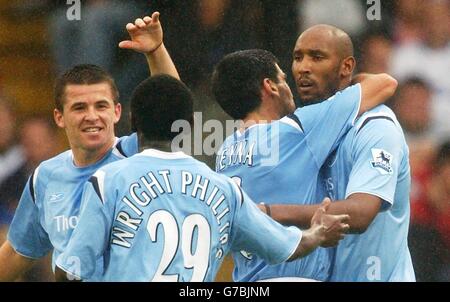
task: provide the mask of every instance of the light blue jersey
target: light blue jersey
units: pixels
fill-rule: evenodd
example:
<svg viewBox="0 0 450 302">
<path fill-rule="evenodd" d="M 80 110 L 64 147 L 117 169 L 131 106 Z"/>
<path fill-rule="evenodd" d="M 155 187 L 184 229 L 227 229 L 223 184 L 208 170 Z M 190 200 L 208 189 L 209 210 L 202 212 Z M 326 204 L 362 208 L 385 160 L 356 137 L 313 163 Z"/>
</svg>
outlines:
<svg viewBox="0 0 450 302">
<path fill-rule="evenodd" d="M 316 191 L 320 168 L 333 149 L 337 147 L 341 139 L 352 126 L 359 110 L 361 94 L 361 86 L 357 84 L 339 92 L 328 100 L 321 103 L 297 109 L 293 114 L 278 121 L 264 124 L 257 124 L 246 129 L 243 133 L 237 132 L 226 139 L 217 156 L 216 170 L 235 179 L 255 202 L 294 204 L 313 204 L 321 201 L 323 196 L 318 196 Z M 235 281 L 253 281 L 281 277 L 299 277 L 325 281 L 329 276 L 330 262 L 331 256 L 328 249 L 318 248 L 308 256 L 293 262 L 270 266 L 261 259 L 244 251 L 233 254 L 235 266 L 233 277 Z"/>
<path fill-rule="evenodd" d="M 294 227 L 286 228 L 263 214 L 239 187 L 229 178 L 214 172 L 204 164 L 181 152 L 171 153 L 148 149 L 132 157 L 106 166 L 97 171 L 85 187 L 79 224 L 75 230 L 67 248 L 57 260 L 57 265 L 64 270 L 83 279 L 89 279 L 94 272 L 96 263 L 103 255 L 105 262 L 105 273 L 101 281 L 213 281 L 223 259 L 228 252 L 246 249 L 258 254 L 272 264 L 287 260 L 297 248 L 301 238 L 301 231 Z"/>
<path fill-rule="evenodd" d="M 23 192 L 13 220 L 9 228 L 8 239 L 17 253 L 28 258 L 41 258 L 53 249 L 53 255 L 52 259 L 53 267 L 57 256 L 62 253 L 66 247 L 73 230 L 77 224 L 82 191 L 85 183 L 97 169 L 106 164 L 124 158 L 137 152 L 137 134 L 116 140 L 115 146 L 98 162 L 90 166 L 79 168 L 74 165 L 72 152 L 69 150 L 41 163 L 29 179 Z"/>
<path fill-rule="evenodd" d="M 409 194 L 410 190 L 410 182 L 409 153 L 402 130 L 393 112 L 383 104 L 364 114 L 346 136 L 334 155 L 330 158 L 323 170 L 330 197 L 342 200 L 354 193 L 366 193 L 380 197 L 383 201 L 382 208 L 366 231 L 362 234 L 347 235 L 337 246 L 331 281 L 416 281 L 407 242 L 410 214 Z"/>
</svg>

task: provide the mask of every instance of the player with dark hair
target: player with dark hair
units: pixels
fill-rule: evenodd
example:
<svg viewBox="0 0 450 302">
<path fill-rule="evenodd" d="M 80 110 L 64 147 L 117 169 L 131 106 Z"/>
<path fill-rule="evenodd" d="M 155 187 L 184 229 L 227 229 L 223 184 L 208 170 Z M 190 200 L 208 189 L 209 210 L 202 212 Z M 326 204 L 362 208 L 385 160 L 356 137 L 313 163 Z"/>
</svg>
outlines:
<svg viewBox="0 0 450 302">
<path fill-rule="evenodd" d="M 181 152 L 171 152 L 171 141 L 176 135 L 171 129 L 172 124 L 178 120 L 193 121 L 193 97 L 185 85 L 170 76 L 161 75 L 152 77 L 142 82 L 136 89 L 131 100 L 131 112 L 139 140 L 140 152 L 132 157 L 106 165 L 98 170 L 85 185 L 79 223 L 66 249 L 57 261 L 59 279 L 66 279 L 63 271 L 82 279 L 89 279 L 95 271 L 98 259 L 105 259 L 103 281 L 213 281 L 223 259 L 230 250 L 246 249 L 259 255 L 269 263 L 276 263 L 304 256 L 321 244 L 336 244 L 346 230 L 347 215 L 331 216 L 326 214 L 327 202 L 320 208 L 312 219 L 311 228 L 302 232 L 294 227 L 286 228 L 277 223 L 259 210 L 251 199 L 229 178 L 214 172 L 204 164 Z"/>
<path fill-rule="evenodd" d="M 118 102 L 119 94 L 111 76 L 99 67 L 92 65 L 79 65 L 68 71 L 56 81 L 54 118 L 57 125 L 65 130 L 71 149 L 40 164 L 30 177 L 26 185 L 8 233 L 7 240 L 0 248 L 0 280 L 14 280 L 23 272 L 30 268 L 36 258 L 41 258 L 53 249 L 53 266 L 56 259 L 66 247 L 73 230 L 77 223 L 80 202 L 83 185 L 98 168 L 106 164 L 129 156 L 137 152 L 137 139 L 136 134 L 118 139 L 114 134 L 114 126 L 119 120 L 121 113 L 121 106 Z M 164 46 L 161 26 L 159 20 L 159 13 L 154 13 L 151 17 L 147 16 L 126 25 L 132 41 L 121 41 L 120 47 L 134 50 L 145 54 L 152 74 L 168 73 L 178 78 L 178 74 Z"/>
<path fill-rule="evenodd" d="M 279 67 L 273 55 L 264 50 L 245 50 L 228 55 L 216 66 L 213 78 L 213 91 L 218 102 L 231 117 L 244 119 L 245 127 L 227 138 L 218 152 L 215 170 L 234 178 L 245 190 L 254 201 L 264 201 L 266 207 L 273 203 L 283 202 L 289 204 L 315 204 L 319 200 L 316 188 L 319 180 L 319 171 L 329 155 L 338 145 L 344 135 L 352 127 L 357 116 L 384 101 L 395 92 L 397 84 L 393 78 L 385 74 L 373 75 L 333 95 L 333 93 L 327 95 L 328 100 L 316 105 L 295 109 L 292 93 L 286 82 L 286 76 Z M 328 280 L 331 254 L 325 248 L 319 248 L 308 256 L 291 263 L 268 265 L 261 259 L 244 251 L 233 254 L 235 266 L 233 277 L 235 281 L 243 281 L 270 280 L 274 278 L 291 279 L 298 281 L 307 280 Z M 308 55 L 328 66 L 335 63 L 333 76 L 346 80 L 349 85 L 354 66 L 354 59 L 348 48 L 344 47 L 340 53 L 327 57 L 313 49 Z M 323 89 L 331 92 L 334 88 L 309 77 L 296 78 L 301 92 L 312 92 L 317 89 Z"/>
<path fill-rule="evenodd" d="M 334 201 L 330 204 L 330 213 L 341 214 L 346 213 L 350 215 L 350 232 L 355 233 L 346 237 L 337 247 L 334 256 L 331 277 L 331 281 L 416 281 L 407 242 L 410 212 L 409 197 L 410 183 L 409 153 L 402 129 L 394 114 L 388 107 L 381 105 L 369 111 L 360 117 L 343 139 L 336 151 L 331 154 L 321 173 L 322 179 L 318 187 L 319 197 L 325 190 Z M 340 61 L 334 59 L 342 53 L 350 55 L 351 41 L 347 34 L 340 29 L 327 25 L 317 25 L 302 33 L 296 43 L 292 68 L 300 97 L 306 105 L 318 103 L 333 94 L 343 92 L 350 82 L 362 82 L 372 75 L 360 74 L 352 79 L 351 73 L 343 79 L 340 75 Z M 317 206 L 295 206 L 278 205 L 270 207 L 271 215 L 277 220 L 287 224 L 293 224 L 306 227 Z M 336 106 L 344 106 L 342 100 L 335 100 Z"/>
</svg>

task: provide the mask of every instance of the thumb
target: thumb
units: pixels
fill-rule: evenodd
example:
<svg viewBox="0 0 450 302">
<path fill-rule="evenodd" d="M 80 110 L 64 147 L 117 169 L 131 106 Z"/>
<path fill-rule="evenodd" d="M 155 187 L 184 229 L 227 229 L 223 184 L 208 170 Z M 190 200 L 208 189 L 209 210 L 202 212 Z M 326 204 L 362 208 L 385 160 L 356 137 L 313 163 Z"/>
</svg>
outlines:
<svg viewBox="0 0 450 302">
<path fill-rule="evenodd" d="M 118 46 L 120 47 L 118 48 L 127 49 L 134 49 L 134 46 L 135 42 L 128 40 L 124 40 L 126 41 L 121 41 Z"/>
<path fill-rule="evenodd" d="M 331 199 L 327 197 L 322 201 L 320 208 L 323 209 L 324 212 L 327 212 L 329 207 L 331 203 Z"/>
</svg>

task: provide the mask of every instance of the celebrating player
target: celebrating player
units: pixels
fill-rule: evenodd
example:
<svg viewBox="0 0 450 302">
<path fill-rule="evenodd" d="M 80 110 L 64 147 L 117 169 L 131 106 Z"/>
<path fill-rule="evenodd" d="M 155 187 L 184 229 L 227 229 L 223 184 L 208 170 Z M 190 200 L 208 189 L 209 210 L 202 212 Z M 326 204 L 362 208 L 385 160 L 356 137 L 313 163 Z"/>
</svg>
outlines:
<svg viewBox="0 0 450 302">
<path fill-rule="evenodd" d="M 242 119 L 247 127 L 238 131 L 226 139 L 217 156 L 216 170 L 236 179 L 254 201 L 263 201 L 268 205 L 279 202 L 313 204 L 318 200 L 323 200 L 323 195 L 319 198 L 316 191 L 320 168 L 328 156 L 338 145 L 344 135 L 353 125 L 357 115 L 381 103 L 394 93 L 397 82 L 387 74 L 373 75 L 364 79 L 360 83 L 342 90 L 320 104 L 297 109 L 294 113 L 284 117 L 295 110 L 292 93 L 286 82 L 286 77 L 278 65 L 276 59 L 271 53 L 261 50 L 237 51 L 227 56 L 217 65 L 213 78 L 213 91 L 219 104 L 233 118 Z M 285 280 L 291 279 L 296 281 L 317 280 L 323 281 L 328 280 L 331 256 L 328 250 L 319 248 L 308 256 L 291 263 L 269 265 L 259 258 L 244 251 L 233 253 L 235 266 L 233 277 L 235 281 L 249 281 L 278 279 Z M 333 74 L 322 71 L 325 76 L 333 76 L 342 80 L 342 85 L 349 85 L 354 66 L 354 60 L 347 48 L 343 48 L 342 52 L 324 55 L 312 48 L 307 55 L 324 66 L 333 66 Z M 296 80 L 300 91 L 313 91 L 317 89 L 332 90 L 325 81 L 319 81 L 310 77 L 303 77 Z"/>
<path fill-rule="evenodd" d="M 119 120 L 121 113 L 121 106 L 118 102 L 119 94 L 111 76 L 100 68 L 92 65 L 81 65 L 73 68 L 60 77 L 56 82 L 55 91 L 55 104 L 54 117 L 57 125 L 65 130 L 71 149 L 51 159 L 40 164 L 29 179 L 25 187 L 8 234 L 7 240 L 0 249 L 0 281 L 14 280 L 23 272 L 31 267 L 35 259 L 45 256 L 49 251 L 53 250 L 53 265 L 57 257 L 65 248 L 78 220 L 79 207 L 83 185 L 98 168 L 110 162 L 118 160 L 137 152 L 137 139 L 135 134 L 117 139 L 114 134 L 114 126 Z M 127 25 L 127 29 L 131 37 L 131 41 L 124 41 L 118 46 L 145 53 L 152 74 L 168 73 L 178 78 L 178 74 L 163 44 L 163 34 L 159 19 L 159 13 L 155 12 L 151 17 L 147 16 Z M 95 274 L 91 277 L 95 280 Z"/>
<path fill-rule="evenodd" d="M 223 259 L 230 250 L 237 251 L 245 249 L 259 255 L 269 263 L 277 263 L 306 255 L 319 245 L 336 244 L 346 230 L 347 215 L 332 216 L 325 214 L 330 202 L 323 204 L 313 217 L 311 228 L 302 232 L 295 227 L 285 228 L 261 212 L 247 195 L 229 178 L 214 172 L 204 164 L 181 152 L 171 152 L 171 141 L 178 133 L 170 131 L 173 123 L 180 120 L 193 121 L 193 98 L 186 86 L 170 76 L 162 75 L 148 78 L 136 88 L 131 101 L 131 114 L 139 139 L 140 153 L 128 158 L 102 167 L 91 177 L 84 190 L 79 222 L 67 247 L 56 263 L 58 267 L 58 279 L 67 277 L 63 271 L 82 279 L 90 279 L 95 271 L 97 262 L 101 259 L 105 261 L 103 281 L 213 281 Z"/>
<path fill-rule="evenodd" d="M 331 281 L 416 281 L 407 242 L 410 212 L 409 197 L 410 185 L 409 153 L 402 129 L 394 114 L 388 107 L 381 105 L 369 111 L 360 117 L 353 128 L 345 136 L 337 151 L 331 155 L 321 174 L 323 177 L 318 189 L 323 192 L 323 185 L 333 199 L 341 200 L 330 204 L 330 212 L 337 214 L 348 213 L 351 218 L 350 224 L 351 232 L 364 234 L 349 235 L 338 246 L 335 251 L 331 277 Z M 299 95 L 305 104 L 313 104 L 346 87 L 351 79 L 351 75 L 345 78 L 339 77 L 339 63 L 331 60 L 351 45 L 351 40 L 342 30 L 326 25 L 319 25 L 306 30 L 297 40 L 294 52 L 293 73 L 297 81 Z M 270 207 L 272 216 L 282 222 L 307 227 L 316 207 L 279 205 Z M 362 81 L 371 76 L 363 74 L 354 78 L 353 82 Z M 312 83 L 311 88 L 304 88 L 302 84 L 307 79 Z M 321 83 L 330 90 L 321 89 L 317 83 Z M 343 106 L 342 102 L 336 99 L 337 106 Z"/>
</svg>

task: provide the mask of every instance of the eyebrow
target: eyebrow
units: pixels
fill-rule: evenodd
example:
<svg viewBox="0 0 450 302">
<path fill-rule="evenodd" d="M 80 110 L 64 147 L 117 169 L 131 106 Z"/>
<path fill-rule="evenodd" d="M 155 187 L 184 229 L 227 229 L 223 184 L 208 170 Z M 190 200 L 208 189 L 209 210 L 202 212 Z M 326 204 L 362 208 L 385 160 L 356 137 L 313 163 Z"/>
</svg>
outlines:
<svg viewBox="0 0 450 302">
<path fill-rule="evenodd" d="M 329 54 L 327 52 L 320 49 L 307 49 L 302 51 L 301 49 L 296 49 L 298 50 L 294 50 L 294 54 L 305 53 L 309 55 L 325 55 Z"/>
<path fill-rule="evenodd" d="M 86 102 L 80 101 L 78 102 L 76 102 L 72 104 L 70 108 L 72 108 L 78 106 L 83 106 L 87 103 Z M 103 104 L 109 104 L 109 101 L 105 99 L 102 99 L 97 101 L 96 100 L 95 104 L 100 104 L 98 103 Z"/>
</svg>

